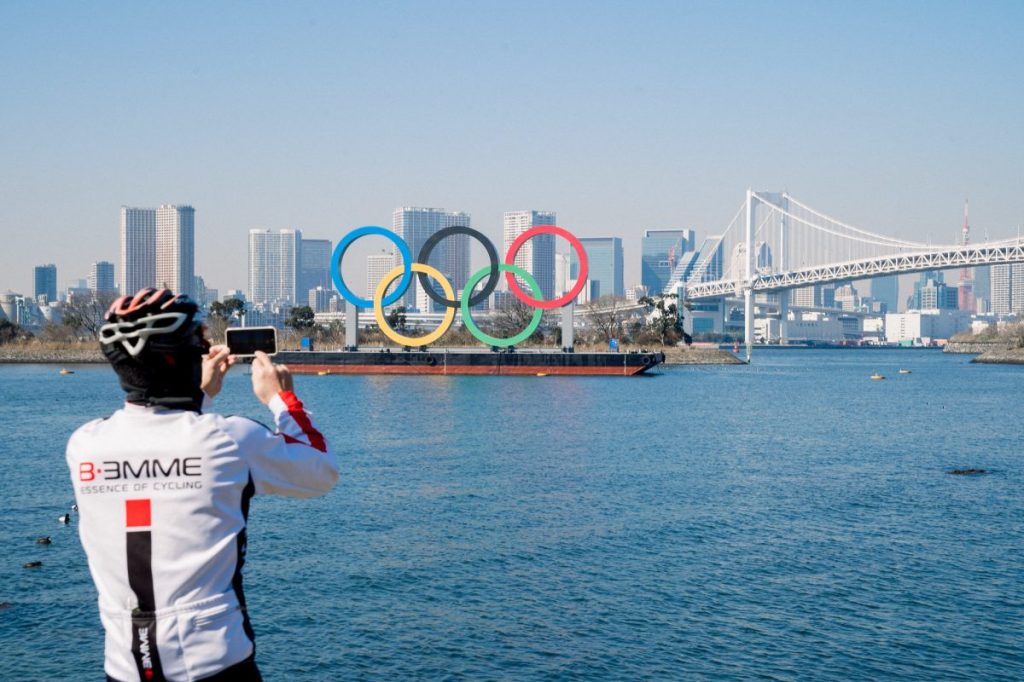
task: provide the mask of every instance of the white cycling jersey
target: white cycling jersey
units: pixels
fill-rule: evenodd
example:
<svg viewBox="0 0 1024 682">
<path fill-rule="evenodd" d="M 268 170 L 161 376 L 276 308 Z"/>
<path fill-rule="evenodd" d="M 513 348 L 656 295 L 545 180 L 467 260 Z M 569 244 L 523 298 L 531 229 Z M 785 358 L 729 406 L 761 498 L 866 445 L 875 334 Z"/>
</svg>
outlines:
<svg viewBox="0 0 1024 682">
<path fill-rule="evenodd" d="M 241 573 L 246 553 L 246 519 L 252 494 L 276 494 L 300 497 L 323 495 L 338 479 L 338 468 L 323 436 L 316 430 L 297 396 L 283 391 L 269 403 L 278 432 L 246 418 L 129 404 L 108 418 L 90 422 L 75 431 L 67 446 L 67 458 L 80 515 L 80 536 L 97 590 L 100 614 L 105 630 L 105 672 L 116 680 L 195 680 L 211 676 L 253 655 L 253 633 L 246 615 Z"/>
</svg>

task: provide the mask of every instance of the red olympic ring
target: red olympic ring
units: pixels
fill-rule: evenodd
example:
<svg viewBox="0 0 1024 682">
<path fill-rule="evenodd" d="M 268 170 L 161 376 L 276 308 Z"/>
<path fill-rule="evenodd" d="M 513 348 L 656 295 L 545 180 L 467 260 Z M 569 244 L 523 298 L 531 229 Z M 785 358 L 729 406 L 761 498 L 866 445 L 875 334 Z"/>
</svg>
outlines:
<svg viewBox="0 0 1024 682">
<path fill-rule="evenodd" d="M 510 246 L 505 258 L 505 264 L 514 265 L 515 256 L 526 241 L 541 234 L 554 234 L 567 240 L 576 252 L 580 262 L 579 273 L 576 284 L 570 291 L 561 297 L 550 301 L 545 301 L 532 298 L 522 291 L 512 272 L 506 272 L 506 278 L 512 294 L 518 299 L 529 306 L 545 310 L 549 310 L 565 306 L 577 297 L 585 285 L 587 275 L 589 271 L 586 252 L 580 241 L 571 233 L 564 229 L 554 225 L 540 225 L 532 228 L 520 234 Z"/>
</svg>

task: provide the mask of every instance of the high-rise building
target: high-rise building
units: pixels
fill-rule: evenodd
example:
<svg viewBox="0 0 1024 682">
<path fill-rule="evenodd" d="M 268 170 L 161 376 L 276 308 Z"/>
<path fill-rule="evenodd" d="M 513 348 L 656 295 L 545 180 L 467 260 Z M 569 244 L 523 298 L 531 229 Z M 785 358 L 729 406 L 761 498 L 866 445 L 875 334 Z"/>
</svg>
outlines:
<svg viewBox="0 0 1024 682">
<path fill-rule="evenodd" d="M 470 250 L 471 238 L 467 235 L 457 234 L 448 237 L 443 241 L 444 253 L 444 258 L 442 271 L 452 284 L 457 299 L 461 300 L 463 290 L 470 277 Z M 446 227 L 471 227 L 471 215 L 463 212 L 453 212 L 446 215 Z"/>
<path fill-rule="evenodd" d="M 894 313 L 898 311 L 899 307 L 899 284 L 897 275 L 889 275 L 891 276 L 878 277 L 871 279 L 871 297 L 877 301 L 884 303 L 887 311 Z"/>
<path fill-rule="evenodd" d="M 641 243 L 641 283 L 649 292 L 660 294 L 669 282 L 674 270 L 683 259 L 684 254 L 695 250 L 695 231 L 687 229 L 665 229 L 663 230 L 645 230 Z"/>
<path fill-rule="evenodd" d="M 471 220 L 469 213 L 449 212 L 441 208 L 404 207 L 393 210 L 393 231 L 407 243 L 415 262 L 425 242 L 434 234 L 443 228 L 457 226 L 469 227 Z M 470 256 L 470 238 L 465 235 L 453 235 L 443 240 L 432 250 L 427 263 L 441 272 L 450 281 L 457 298 L 461 298 L 461 292 L 469 278 Z M 403 296 L 401 304 L 410 309 L 420 309 L 428 299 L 422 290 L 417 276 Z M 401 256 L 395 253 L 391 267 L 401 265 Z M 437 283 L 432 283 L 436 291 L 442 291 Z M 440 309 L 439 304 L 433 304 L 434 309 Z"/>
<path fill-rule="evenodd" d="M 621 238 L 614 237 L 604 238 L 580 238 L 588 257 L 588 270 L 587 279 L 595 284 L 589 292 L 594 299 L 606 296 L 624 297 L 625 293 L 623 270 L 623 251 Z M 570 253 L 570 279 L 577 280 L 579 276 L 579 261 L 574 249 Z"/>
<path fill-rule="evenodd" d="M 97 294 L 106 293 L 112 293 L 117 290 L 115 282 L 114 271 L 114 264 L 106 261 L 101 261 L 92 263 L 87 283 L 88 289 Z"/>
<path fill-rule="evenodd" d="M 292 305 L 303 304 L 308 300 L 308 290 L 299 298 L 298 279 L 301 274 L 302 250 L 302 236 L 299 230 L 281 230 L 276 233 L 266 230 L 253 229 L 249 234 L 248 301 L 255 305 L 288 303 Z"/>
<path fill-rule="evenodd" d="M 195 251 L 194 244 L 194 209 L 190 206 L 162 205 L 156 211 L 156 245 L 155 278 L 157 286 L 170 288 L 173 292 L 191 295 L 195 277 L 194 264 Z"/>
<path fill-rule="evenodd" d="M 977 311 L 982 312 L 990 308 L 991 292 L 991 286 L 990 282 L 991 274 L 991 266 L 981 266 L 974 269 L 973 280 Z"/>
<path fill-rule="evenodd" d="M 319 287 L 329 289 L 333 288 L 331 273 L 332 244 L 330 240 L 318 239 L 307 239 L 303 238 L 301 248 L 301 274 L 299 287 L 300 297 L 302 292 L 307 292 Z"/>
<path fill-rule="evenodd" d="M 35 266 L 34 273 L 35 284 L 34 291 L 34 295 L 37 301 L 40 296 L 46 296 L 48 302 L 57 302 L 57 270 L 54 264 Z"/>
<path fill-rule="evenodd" d="M 555 288 L 555 236 L 551 234 L 541 234 L 527 241 L 518 251 L 515 257 L 514 264 L 530 273 L 537 282 L 542 294 L 541 298 L 552 300 Z M 535 226 L 544 225 L 557 225 L 556 212 L 525 210 L 504 212 L 503 223 L 504 251 L 507 253 L 511 245 L 519 235 Z M 530 290 L 529 286 L 517 278 L 523 291 L 529 295 Z"/>
<path fill-rule="evenodd" d="M 123 294 L 132 294 L 142 288 L 155 286 L 156 279 L 156 209 L 131 207 L 122 206 L 120 210 L 120 265 L 118 287 Z"/>
<path fill-rule="evenodd" d="M 959 296 L 958 287 L 951 287 L 942 282 L 930 277 L 923 282 L 916 282 L 911 308 L 915 310 L 948 309 L 954 310 L 958 308 Z"/>
<path fill-rule="evenodd" d="M 997 314 L 1024 313 L 1024 264 L 1003 264 L 991 266 L 990 288 L 991 292 L 991 312 Z"/>
<path fill-rule="evenodd" d="M 409 247 L 414 262 L 428 238 L 447 225 L 447 214 L 444 209 L 438 208 L 403 207 L 393 210 L 393 231 L 401 237 Z M 422 299 L 418 277 L 414 277 L 410 285 L 402 297 L 401 304 L 410 310 L 418 307 L 418 302 Z M 445 250 L 447 246 L 445 239 L 431 254 L 427 263 L 443 272 L 446 264 Z M 402 264 L 400 254 L 395 254 L 392 267 Z"/>
</svg>

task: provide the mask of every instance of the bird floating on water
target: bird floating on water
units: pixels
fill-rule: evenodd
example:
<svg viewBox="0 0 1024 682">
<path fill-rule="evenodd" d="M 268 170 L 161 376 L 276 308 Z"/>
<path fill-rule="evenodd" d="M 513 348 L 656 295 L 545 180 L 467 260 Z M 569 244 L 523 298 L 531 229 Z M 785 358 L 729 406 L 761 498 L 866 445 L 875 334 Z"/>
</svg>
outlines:
<svg viewBox="0 0 1024 682">
<path fill-rule="evenodd" d="M 884 380 L 885 376 L 877 372 L 874 372 L 870 377 L 870 379 L 875 380 Z"/>
<path fill-rule="evenodd" d="M 58 517 L 58 521 L 62 524 L 66 524 L 70 523 L 71 518 L 69 513 L 65 513 Z"/>
<path fill-rule="evenodd" d="M 36 544 L 45 545 L 53 544 L 50 536 L 44 536 L 36 539 Z"/>
</svg>

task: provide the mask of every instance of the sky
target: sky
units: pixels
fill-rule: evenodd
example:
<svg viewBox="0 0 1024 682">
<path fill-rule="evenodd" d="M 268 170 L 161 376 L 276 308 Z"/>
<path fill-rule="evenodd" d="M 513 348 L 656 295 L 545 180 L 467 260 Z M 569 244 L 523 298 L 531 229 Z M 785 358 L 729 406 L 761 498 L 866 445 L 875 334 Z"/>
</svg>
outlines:
<svg viewBox="0 0 1024 682">
<path fill-rule="evenodd" d="M 627 287 L 639 281 L 640 238 L 644 229 L 686 227 L 714 235 L 728 224 L 748 189 L 787 191 L 817 209 L 860 227 L 907 239 L 953 242 L 961 226 L 964 199 L 969 197 L 975 237 L 1015 237 L 1024 220 L 1024 2 L 544 2 L 120 3 L 0 2 L 0 289 L 32 293 L 34 264 L 57 263 L 59 286 L 88 274 L 90 262 L 117 259 L 119 206 L 192 205 L 196 210 L 196 270 L 211 287 L 246 289 L 247 230 L 297 228 L 307 237 L 338 240 L 349 230 L 368 223 L 390 227 L 394 207 L 423 206 L 470 212 L 474 225 L 500 245 L 502 212 L 522 209 L 557 210 L 559 224 L 581 236 L 623 236 Z M 384 245 L 367 238 L 344 266 L 345 277 L 362 284 L 363 255 Z"/>
</svg>

